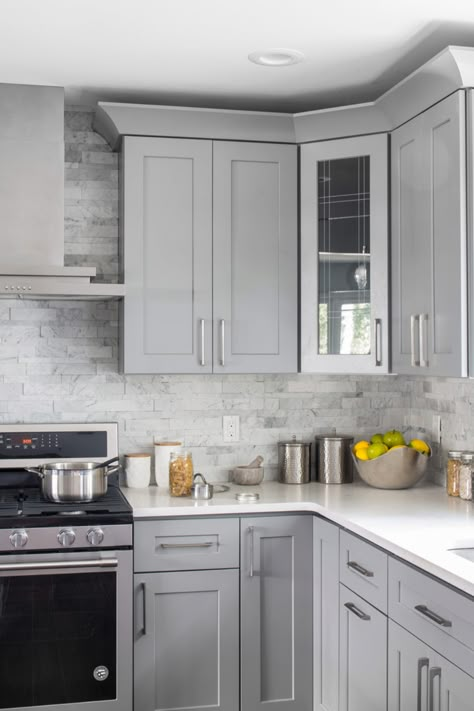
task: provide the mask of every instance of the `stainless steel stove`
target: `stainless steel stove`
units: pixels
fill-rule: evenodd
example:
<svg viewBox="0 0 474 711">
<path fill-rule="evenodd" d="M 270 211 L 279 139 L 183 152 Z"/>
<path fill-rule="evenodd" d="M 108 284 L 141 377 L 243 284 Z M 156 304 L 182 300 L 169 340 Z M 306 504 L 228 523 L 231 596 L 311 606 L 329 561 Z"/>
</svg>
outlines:
<svg viewBox="0 0 474 711">
<path fill-rule="evenodd" d="M 19 711 L 41 707 L 42 711 L 94 711 L 100 707 L 116 711 L 131 711 L 132 700 L 132 510 L 119 488 L 117 476 L 111 478 L 106 496 L 90 503 L 60 504 L 45 501 L 41 495 L 39 478 L 23 468 L 53 461 L 104 461 L 118 454 L 117 424 L 109 423 L 81 425 L 0 425 L 0 708 Z"/>
</svg>

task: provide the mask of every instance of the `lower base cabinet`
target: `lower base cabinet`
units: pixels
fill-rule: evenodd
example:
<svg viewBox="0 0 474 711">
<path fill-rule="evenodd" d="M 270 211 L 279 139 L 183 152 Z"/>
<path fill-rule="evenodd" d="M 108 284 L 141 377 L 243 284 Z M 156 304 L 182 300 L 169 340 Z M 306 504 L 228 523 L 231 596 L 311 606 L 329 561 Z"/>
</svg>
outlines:
<svg viewBox="0 0 474 711">
<path fill-rule="evenodd" d="M 180 709 L 207 711 L 239 711 L 239 573 L 238 569 L 135 574 L 135 656 L 134 711 L 168 711 Z"/>
<path fill-rule="evenodd" d="M 314 618 L 314 711 L 339 711 L 339 527 L 318 517 L 313 517 L 313 584 Z"/>
<path fill-rule="evenodd" d="M 339 690 L 340 700 L 339 711 L 386 711 L 387 707 L 387 617 L 360 597 L 341 584 L 340 589 L 340 667 Z M 407 706 L 403 711 L 411 711 L 411 707 Z"/>
<path fill-rule="evenodd" d="M 242 518 L 241 526 L 241 711 L 262 711 L 270 708 L 274 711 L 310 711 L 313 707 L 313 671 L 312 648 L 313 644 L 312 585 L 312 516 L 287 516 Z"/>
<path fill-rule="evenodd" d="M 474 707 L 474 679 L 447 660 L 417 638 L 391 620 L 389 626 L 389 681 L 388 690 L 389 704 L 388 711 L 471 711 Z"/>
</svg>

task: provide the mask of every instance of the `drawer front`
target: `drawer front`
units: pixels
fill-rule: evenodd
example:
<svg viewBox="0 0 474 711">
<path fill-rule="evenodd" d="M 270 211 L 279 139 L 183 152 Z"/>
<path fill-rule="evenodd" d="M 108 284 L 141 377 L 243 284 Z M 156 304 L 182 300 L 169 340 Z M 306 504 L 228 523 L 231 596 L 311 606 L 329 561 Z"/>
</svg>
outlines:
<svg viewBox="0 0 474 711">
<path fill-rule="evenodd" d="M 415 569 L 397 560 L 391 558 L 389 562 L 389 616 L 435 650 L 470 674 L 474 676 L 474 600 L 470 599 Z"/>
<path fill-rule="evenodd" d="M 222 519 L 214 518 L 158 521 L 141 521 L 135 523 L 134 534 L 134 572 L 146 572 L 233 568 L 239 568 L 239 522 L 238 518 Z"/>
<path fill-rule="evenodd" d="M 383 612 L 387 613 L 387 592 L 388 558 L 387 554 L 359 538 L 341 530 L 340 543 L 340 581 L 351 590 L 356 593 Z"/>
</svg>

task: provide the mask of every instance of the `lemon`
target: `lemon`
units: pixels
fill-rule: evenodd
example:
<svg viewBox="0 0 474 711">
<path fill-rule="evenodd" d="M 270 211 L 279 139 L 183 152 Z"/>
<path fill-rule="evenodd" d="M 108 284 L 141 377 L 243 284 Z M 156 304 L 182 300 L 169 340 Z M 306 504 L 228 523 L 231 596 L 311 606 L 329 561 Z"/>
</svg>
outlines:
<svg viewBox="0 0 474 711">
<path fill-rule="evenodd" d="M 361 449 L 366 449 L 368 448 L 370 443 L 369 442 L 365 440 L 361 440 L 356 443 L 353 447 L 353 452 L 356 453 Z"/>
<path fill-rule="evenodd" d="M 429 445 L 424 441 L 419 439 L 412 439 L 408 445 L 417 451 L 425 455 L 429 455 L 431 450 L 430 449 Z"/>
<path fill-rule="evenodd" d="M 390 450 L 392 450 L 402 448 L 407 448 L 407 445 L 398 444 L 390 448 Z"/>
<path fill-rule="evenodd" d="M 368 447 L 362 447 L 355 451 L 355 455 L 359 460 L 363 460 L 366 461 L 369 459 L 368 452 Z"/>
</svg>

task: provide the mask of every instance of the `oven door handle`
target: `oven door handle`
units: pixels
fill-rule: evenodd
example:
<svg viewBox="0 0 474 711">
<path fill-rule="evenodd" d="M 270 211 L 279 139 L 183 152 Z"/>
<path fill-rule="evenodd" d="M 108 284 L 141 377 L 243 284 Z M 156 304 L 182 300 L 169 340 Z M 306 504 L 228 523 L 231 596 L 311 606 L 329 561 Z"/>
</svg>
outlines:
<svg viewBox="0 0 474 711">
<path fill-rule="evenodd" d="M 118 568 L 118 560 L 115 558 L 105 558 L 103 559 L 86 560 L 64 561 L 34 562 L 30 563 L 12 563 L 0 564 L 0 573 L 5 572 L 14 571 L 57 570 L 66 569 L 71 570 L 79 568 Z"/>
</svg>

